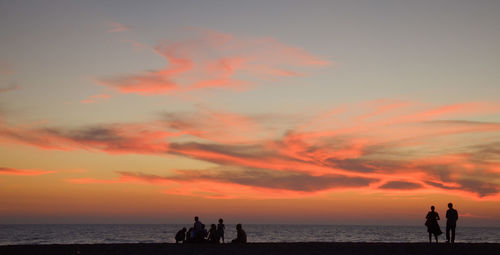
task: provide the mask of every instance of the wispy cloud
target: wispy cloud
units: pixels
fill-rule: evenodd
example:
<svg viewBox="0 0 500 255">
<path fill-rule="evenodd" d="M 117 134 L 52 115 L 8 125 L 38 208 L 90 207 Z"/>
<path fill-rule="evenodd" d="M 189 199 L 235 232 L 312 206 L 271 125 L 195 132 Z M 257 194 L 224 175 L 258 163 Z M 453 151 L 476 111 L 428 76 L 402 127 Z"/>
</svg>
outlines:
<svg viewBox="0 0 500 255">
<path fill-rule="evenodd" d="M 5 175 L 24 176 L 30 176 L 43 175 L 55 173 L 55 171 L 51 171 L 34 169 L 18 169 L 12 168 L 0 167 L 0 175 Z"/>
<path fill-rule="evenodd" d="M 1 86 L 0 89 L 0 94 L 15 90 L 19 89 L 19 85 L 15 82 L 10 82 L 8 86 L 3 88 Z"/>
<path fill-rule="evenodd" d="M 195 112 L 164 113 L 162 121 L 171 129 L 181 131 L 187 135 L 198 137 L 210 141 L 214 141 L 224 143 L 232 143 L 251 142 L 263 137 L 269 137 L 269 133 L 259 120 L 259 116 L 249 116 L 220 110 L 216 111 L 201 108 Z"/>
<path fill-rule="evenodd" d="M 107 31 L 113 33 L 129 31 L 129 30 L 133 29 L 133 26 L 127 25 L 121 23 L 115 22 L 109 23 Z"/>
<path fill-rule="evenodd" d="M 84 104 L 89 104 L 98 102 L 102 100 L 107 100 L 111 98 L 113 96 L 106 94 L 96 94 L 98 95 L 93 95 L 86 99 L 81 100 L 80 102 Z"/>
<path fill-rule="evenodd" d="M 411 190 L 418 189 L 423 187 L 421 184 L 412 182 L 400 181 L 389 181 L 378 188 L 385 189 L 405 190 Z"/>
<path fill-rule="evenodd" d="M 314 176 L 295 171 L 277 172 L 263 169 L 247 168 L 235 168 L 224 170 L 219 169 L 201 170 L 177 170 L 173 175 L 167 176 L 161 176 L 142 173 L 119 172 L 120 177 L 116 179 L 103 180 L 87 178 L 68 179 L 67 182 L 81 184 L 147 183 L 164 186 L 164 192 L 171 194 L 179 194 L 193 196 L 197 196 L 201 195 L 210 198 L 233 198 L 237 197 L 258 198 L 280 197 L 284 194 L 290 194 L 304 196 L 309 196 L 334 190 L 366 187 L 371 183 L 376 181 L 375 179 L 337 175 Z M 237 187 L 241 190 L 235 190 L 228 195 L 228 187 Z M 199 187 L 207 187 L 211 187 L 207 189 L 199 189 Z M 244 191 L 241 191 L 242 186 Z"/>
<path fill-rule="evenodd" d="M 437 182 L 428 181 L 427 184 L 441 189 L 461 191 L 465 191 L 475 193 L 482 197 L 492 195 L 497 195 L 500 191 L 500 186 L 498 183 L 486 180 L 479 180 L 468 178 L 459 178 L 458 180 L 454 180 L 451 184 L 445 184 Z M 498 180 L 498 175 L 495 175 L 494 181 Z"/>
<path fill-rule="evenodd" d="M 164 139 L 170 136 L 176 136 L 176 133 L 154 129 L 146 124 L 116 124 L 112 125 L 87 127 L 72 130 L 56 128 L 39 128 L 20 131 L 18 128 L 4 128 L 0 129 L 0 135 L 6 139 L 36 146 L 43 149 L 71 151 L 69 150 L 81 149 L 93 151 L 102 151 L 110 153 L 136 153 L 145 154 L 166 153 L 168 150 L 168 143 Z"/>
<path fill-rule="evenodd" d="M 189 36 L 185 39 L 166 41 L 156 46 L 153 50 L 167 61 L 167 65 L 163 69 L 133 74 L 124 74 L 105 78 L 100 80 L 103 85 L 111 87 L 123 93 L 132 93 L 144 95 L 164 94 L 208 88 L 222 88 L 239 90 L 244 89 L 255 82 L 254 78 L 263 79 L 271 77 L 296 76 L 303 75 L 302 70 L 306 67 L 321 67 L 329 64 L 329 62 L 313 55 L 302 49 L 284 44 L 271 38 L 239 38 L 232 35 L 210 30 L 193 30 Z M 247 77 L 255 77 L 251 79 Z"/>
<path fill-rule="evenodd" d="M 309 116 L 293 116 L 294 121 L 280 121 L 280 123 L 294 123 L 287 126 L 273 126 L 269 119 L 286 119 L 290 116 L 274 116 L 270 118 L 204 109 L 194 112 L 163 114 L 158 120 L 146 123 L 107 124 L 73 129 L 46 127 L 14 127 L 4 125 L 0 127 L 0 140 L 27 144 L 46 149 L 69 150 L 83 149 L 96 152 L 174 155 L 203 161 L 219 167 L 202 170 L 165 170 L 168 174 L 161 176 L 150 175 L 146 172 L 135 175 L 120 173 L 131 181 L 152 181 L 166 185 L 180 185 L 195 181 L 208 188 L 210 183 L 223 183 L 224 189 L 219 190 L 211 189 L 210 194 L 222 196 L 222 191 L 231 186 L 245 187 L 246 192 L 256 189 L 264 189 L 274 197 L 279 193 L 310 195 L 320 192 L 332 192 L 338 187 L 374 192 L 390 192 L 394 190 L 422 192 L 451 192 L 479 198 L 500 199 L 500 166 L 499 141 L 500 123 L 468 120 L 468 116 L 499 113 L 500 107 L 494 103 L 470 103 L 436 106 L 408 102 L 402 103 L 389 100 L 376 102 L 377 108 L 370 107 L 374 103 L 362 103 L 353 107 L 338 107 L 333 110 Z M 106 180 L 83 179 L 80 183 L 96 181 L 106 183 Z M 178 188 L 165 188 L 165 192 L 181 192 Z M 350 108 L 358 109 L 355 113 L 348 112 Z M 197 189 L 193 191 L 197 194 L 203 190 Z"/>
</svg>

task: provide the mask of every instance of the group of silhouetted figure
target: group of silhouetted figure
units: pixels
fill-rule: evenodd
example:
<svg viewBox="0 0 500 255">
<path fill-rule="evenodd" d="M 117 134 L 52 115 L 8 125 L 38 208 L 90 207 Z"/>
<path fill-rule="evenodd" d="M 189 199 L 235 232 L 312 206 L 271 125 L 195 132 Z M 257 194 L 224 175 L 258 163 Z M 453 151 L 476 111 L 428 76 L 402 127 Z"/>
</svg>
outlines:
<svg viewBox="0 0 500 255">
<path fill-rule="evenodd" d="M 425 225 L 427 227 L 427 231 L 429 235 L 429 242 L 432 242 L 432 235 L 434 235 L 437 244 L 438 241 L 438 236 L 442 234 L 442 232 L 438 223 L 438 220 L 440 220 L 439 214 L 435 210 L 435 206 L 431 206 L 431 210 L 427 213 Z M 448 207 L 449 209 L 447 210 L 446 215 L 447 222 L 446 223 L 446 235 L 447 243 L 454 243 L 455 237 L 456 223 L 458 219 L 458 211 L 453 208 L 453 204 L 449 202 Z"/>
<path fill-rule="evenodd" d="M 178 231 L 175 236 L 176 243 L 225 243 L 224 236 L 225 226 L 222 219 L 218 219 L 218 225 L 212 224 L 211 225 L 209 230 L 207 230 L 205 225 L 200 221 L 198 216 L 194 216 L 194 225 L 187 230 L 185 227 Z M 438 223 L 440 219 L 439 215 L 435 210 L 435 206 L 431 206 L 431 211 L 427 212 L 425 226 L 427 227 L 427 231 L 429 235 L 429 242 L 432 243 L 432 234 L 435 238 L 437 244 L 438 241 L 438 236 L 443 233 Z M 455 237 L 456 223 L 458 219 L 458 212 L 453 207 L 453 203 L 448 203 L 448 209 L 446 213 L 446 235 L 447 243 L 455 243 Z M 236 225 L 237 234 L 236 238 L 232 240 L 232 243 L 247 243 L 247 237 L 246 233 L 243 229 L 241 224 Z"/>
<path fill-rule="evenodd" d="M 225 226 L 222 219 L 218 219 L 218 225 L 212 224 L 211 225 L 209 230 L 207 230 L 205 225 L 200 221 L 198 216 L 194 216 L 194 226 L 188 229 L 184 228 L 180 229 L 175 236 L 176 243 L 225 243 L 224 234 Z M 247 243 L 247 237 L 246 233 L 243 229 L 241 224 L 237 224 L 236 227 L 237 233 L 237 237 L 231 241 L 234 243 Z"/>
</svg>

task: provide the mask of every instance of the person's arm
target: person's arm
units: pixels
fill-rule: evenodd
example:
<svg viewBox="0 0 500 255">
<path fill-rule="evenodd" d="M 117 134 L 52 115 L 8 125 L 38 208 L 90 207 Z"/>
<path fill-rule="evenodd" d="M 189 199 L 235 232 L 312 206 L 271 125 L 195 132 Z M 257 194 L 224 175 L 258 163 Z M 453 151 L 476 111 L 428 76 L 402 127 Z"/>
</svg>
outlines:
<svg viewBox="0 0 500 255">
<path fill-rule="evenodd" d="M 436 220 L 440 220 L 440 217 L 438 213 L 436 211 Z"/>
</svg>

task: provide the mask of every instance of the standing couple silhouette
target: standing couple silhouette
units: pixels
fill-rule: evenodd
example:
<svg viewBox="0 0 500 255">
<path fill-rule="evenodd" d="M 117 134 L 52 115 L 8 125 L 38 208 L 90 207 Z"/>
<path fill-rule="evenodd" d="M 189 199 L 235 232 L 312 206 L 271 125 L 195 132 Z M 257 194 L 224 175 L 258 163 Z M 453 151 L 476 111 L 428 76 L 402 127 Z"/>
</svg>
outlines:
<svg viewBox="0 0 500 255">
<path fill-rule="evenodd" d="M 429 242 L 432 243 L 432 235 L 434 235 L 436 242 L 438 242 L 438 237 L 442 232 L 438 223 L 438 220 L 440 220 L 439 214 L 435 210 L 435 206 L 431 206 L 431 211 L 429 211 L 426 217 L 425 225 L 429 234 Z M 446 223 L 446 235 L 447 243 L 454 243 L 455 237 L 456 223 L 458 219 L 458 212 L 453 207 L 453 203 L 448 203 L 448 209 L 446 213 L 447 222 Z"/>
</svg>

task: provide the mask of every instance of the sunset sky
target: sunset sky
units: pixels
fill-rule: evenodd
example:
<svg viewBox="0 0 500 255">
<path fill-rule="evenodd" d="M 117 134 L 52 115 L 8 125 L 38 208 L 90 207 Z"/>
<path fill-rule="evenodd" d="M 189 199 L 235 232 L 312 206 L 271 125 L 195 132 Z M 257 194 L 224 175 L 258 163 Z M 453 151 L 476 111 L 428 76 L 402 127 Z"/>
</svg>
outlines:
<svg viewBox="0 0 500 255">
<path fill-rule="evenodd" d="M 370 224 L 422 225 L 431 204 L 444 219 L 447 202 L 453 202 L 460 215 L 459 224 L 471 226 L 500 226 L 500 1 L 139 1 L 0 1 L 0 223 L 189 223 L 196 214 L 205 222 L 213 222 L 220 217 L 229 223 Z"/>
</svg>

